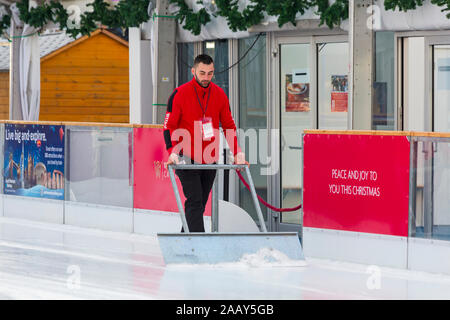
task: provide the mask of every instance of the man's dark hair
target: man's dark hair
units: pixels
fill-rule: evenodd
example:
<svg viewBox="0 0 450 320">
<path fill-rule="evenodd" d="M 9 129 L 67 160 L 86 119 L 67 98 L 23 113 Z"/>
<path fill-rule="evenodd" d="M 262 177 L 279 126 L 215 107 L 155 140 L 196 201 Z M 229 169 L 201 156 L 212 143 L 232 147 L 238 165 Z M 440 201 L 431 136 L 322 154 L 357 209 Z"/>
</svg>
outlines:
<svg viewBox="0 0 450 320">
<path fill-rule="evenodd" d="M 212 57 L 206 54 L 199 54 L 194 60 L 194 68 L 200 63 L 202 63 L 208 65 L 212 63 L 213 63 L 213 61 Z"/>
</svg>

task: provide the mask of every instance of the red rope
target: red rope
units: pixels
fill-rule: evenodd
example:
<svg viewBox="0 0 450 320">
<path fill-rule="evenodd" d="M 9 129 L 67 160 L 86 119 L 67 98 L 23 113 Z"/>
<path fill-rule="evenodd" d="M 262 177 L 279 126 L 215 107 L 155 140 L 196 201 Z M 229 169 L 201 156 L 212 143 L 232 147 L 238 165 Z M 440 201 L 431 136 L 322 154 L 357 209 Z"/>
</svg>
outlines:
<svg viewBox="0 0 450 320">
<path fill-rule="evenodd" d="M 298 210 L 303 206 L 301 204 L 293 208 L 277 208 L 273 206 L 268 203 L 262 198 L 258 195 L 257 196 L 260 202 L 270 209 L 277 212 L 290 212 Z M 250 187 L 243 177 L 242 176 L 240 172 L 236 170 L 236 172 L 238 175 L 243 184 L 244 184 L 249 191 L 250 191 Z"/>
</svg>

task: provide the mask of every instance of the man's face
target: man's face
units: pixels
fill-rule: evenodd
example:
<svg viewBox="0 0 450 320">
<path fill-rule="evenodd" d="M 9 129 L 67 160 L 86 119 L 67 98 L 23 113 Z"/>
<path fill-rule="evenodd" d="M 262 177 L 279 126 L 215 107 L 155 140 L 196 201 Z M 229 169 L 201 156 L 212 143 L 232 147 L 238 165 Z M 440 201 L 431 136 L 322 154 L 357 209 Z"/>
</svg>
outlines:
<svg viewBox="0 0 450 320">
<path fill-rule="evenodd" d="M 200 62 L 197 66 L 191 69 L 191 71 L 194 77 L 199 84 L 203 87 L 208 87 L 214 74 L 214 64 L 212 63 L 208 65 Z"/>
</svg>

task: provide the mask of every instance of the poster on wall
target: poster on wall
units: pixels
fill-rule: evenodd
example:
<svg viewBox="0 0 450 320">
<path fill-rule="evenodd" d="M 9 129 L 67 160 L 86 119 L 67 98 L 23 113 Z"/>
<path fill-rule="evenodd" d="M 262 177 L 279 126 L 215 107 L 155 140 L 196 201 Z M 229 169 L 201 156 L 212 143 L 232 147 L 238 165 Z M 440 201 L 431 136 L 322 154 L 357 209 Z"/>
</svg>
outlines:
<svg viewBox="0 0 450 320">
<path fill-rule="evenodd" d="M 60 125 L 39 125 L 17 124 L 5 124 L 4 159 L 4 194 L 62 200 L 64 199 L 64 126 Z"/>
<path fill-rule="evenodd" d="M 331 92 L 331 112 L 348 112 L 348 75 L 332 75 L 331 78 L 332 89 Z"/>
<path fill-rule="evenodd" d="M 294 73 L 292 74 L 286 74 L 286 108 L 285 112 L 306 112 L 310 111 L 309 88 L 311 84 L 304 82 L 298 82 L 303 80 Z"/>
</svg>

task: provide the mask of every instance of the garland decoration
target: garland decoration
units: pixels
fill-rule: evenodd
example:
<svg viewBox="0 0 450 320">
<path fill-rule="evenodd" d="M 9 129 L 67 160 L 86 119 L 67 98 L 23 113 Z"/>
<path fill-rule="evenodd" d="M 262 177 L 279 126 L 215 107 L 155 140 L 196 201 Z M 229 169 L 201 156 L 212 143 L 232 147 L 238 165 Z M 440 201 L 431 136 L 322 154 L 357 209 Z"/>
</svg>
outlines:
<svg viewBox="0 0 450 320">
<path fill-rule="evenodd" d="M 196 35 L 200 34 L 201 30 L 201 26 L 206 24 L 211 21 L 210 15 L 207 12 L 205 8 L 201 9 L 196 13 L 186 4 L 184 0 L 170 0 L 170 3 L 175 4 L 180 8 L 175 15 L 176 18 L 180 24 L 185 22 L 184 29 L 189 30 Z"/>
<path fill-rule="evenodd" d="M 47 23 L 54 23 L 58 25 L 60 30 L 64 30 L 68 34 L 75 38 L 80 34 L 83 36 L 91 33 L 101 26 L 109 28 L 119 28 L 138 27 L 141 23 L 146 22 L 150 19 L 148 12 L 148 8 L 150 0 L 122 0 L 112 8 L 108 3 L 101 0 L 96 0 L 86 5 L 93 9 L 79 14 L 75 11 L 68 12 L 59 1 L 53 0 L 29 9 L 29 0 L 22 0 L 16 3 L 19 13 L 19 17 L 24 23 L 41 30 Z M 0 22 L 0 34 L 4 33 L 6 29 L 10 27 L 11 15 L 4 15 Z"/>
<path fill-rule="evenodd" d="M 330 0 L 250 0 L 248 6 L 242 10 L 239 10 L 239 0 L 214 0 L 217 10 L 213 15 L 225 17 L 230 30 L 234 31 L 243 31 L 262 22 L 266 14 L 270 16 L 274 16 L 278 17 L 278 26 L 280 27 L 289 22 L 296 26 L 296 20 L 295 18 L 298 13 L 302 14 L 309 9 L 315 9 L 320 18 L 320 25 L 326 24 L 331 29 L 339 26 L 342 21 L 348 19 L 349 7 L 349 0 L 337 0 L 330 6 Z M 203 7 L 199 12 L 195 12 L 186 4 L 184 0 L 169 0 L 169 2 L 176 5 L 180 8 L 176 13 L 177 20 L 181 23 L 185 20 L 190 22 L 183 25 L 183 28 L 190 31 L 195 35 L 200 35 L 201 27 L 210 21 L 208 12 Z M 385 9 L 394 11 L 398 8 L 401 12 L 415 9 L 418 7 L 423 6 L 424 0 L 384 0 L 384 5 Z M 442 7 L 441 12 L 450 11 L 450 4 L 450 0 L 431 0 L 432 4 Z M 198 0 L 197 4 L 204 4 L 205 0 Z M 450 20 L 450 12 L 446 15 Z"/>
<path fill-rule="evenodd" d="M 251 0 L 248 6 L 241 11 L 239 7 L 239 0 L 215 0 L 217 11 L 212 15 L 224 17 L 227 21 L 228 26 L 233 32 L 246 30 L 250 27 L 258 24 L 262 22 L 266 14 L 270 16 L 276 16 L 279 28 L 290 21 L 295 27 L 297 14 L 303 14 L 311 8 L 316 8 L 317 12 L 320 16 L 320 25 L 325 23 L 330 29 L 340 24 L 344 20 L 348 18 L 348 0 L 336 0 L 330 7 L 329 0 Z M 184 0 L 169 0 L 170 3 L 177 5 L 179 9 L 176 13 L 177 20 L 181 23 L 186 20 L 186 23 L 183 28 L 190 31 L 195 35 L 199 35 L 201 30 L 201 26 L 209 22 L 209 14 L 204 7 L 196 13 L 186 4 Z M 197 4 L 203 4 L 203 0 L 199 0 Z"/>
<path fill-rule="evenodd" d="M 263 13 L 266 9 L 266 5 L 265 1 L 258 1 L 253 4 L 251 4 L 242 11 L 242 13 L 239 11 L 238 0 L 228 1 L 230 0 L 216 0 L 215 2 L 218 10 L 215 15 L 224 17 L 227 19 L 227 23 L 229 27 L 233 32 L 240 31 L 245 31 L 250 27 L 259 23 L 264 17 Z"/>
<path fill-rule="evenodd" d="M 319 13 L 320 19 L 320 26 L 324 23 L 331 29 L 335 26 L 339 26 L 342 21 L 348 19 L 349 9 L 349 4 L 348 0 L 336 0 L 330 7 L 328 0 L 316 0 L 317 10 L 318 15 Z"/>
<path fill-rule="evenodd" d="M 252 26 L 260 24 L 266 16 L 276 16 L 279 28 L 288 23 L 296 25 L 296 16 L 303 13 L 312 8 L 320 18 L 320 25 L 326 24 L 330 29 L 339 26 L 342 21 L 348 19 L 349 0 L 336 0 L 330 5 L 330 0 L 250 0 L 246 8 L 240 8 L 239 0 L 197 0 L 197 4 L 204 6 L 195 12 L 188 5 L 185 0 L 169 0 L 170 3 L 176 5 L 178 9 L 173 16 L 183 27 L 195 35 L 199 35 L 202 27 L 211 21 L 211 14 L 215 17 L 221 16 L 225 18 L 229 27 L 233 32 L 244 31 Z M 23 22 L 40 30 L 49 23 L 54 23 L 75 39 L 79 34 L 88 35 L 101 26 L 109 28 L 121 28 L 136 27 L 150 19 L 148 9 L 151 0 L 121 0 L 114 7 L 102 0 L 96 0 L 86 5 L 92 9 L 75 15 L 73 11 L 67 10 L 58 0 L 50 0 L 33 8 L 29 8 L 29 0 L 21 0 L 16 3 L 20 13 L 20 18 Z M 424 0 L 384 0 L 384 6 L 386 10 L 397 10 L 404 11 L 413 10 L 423 5 Z M 0 6 L 0 35 L 10 27 L 11 13 Z M 450 20 L 450 0 L 431 0 L 432 4 L 442 7 L 441 12 L 447 11 L 447 16 Z M 207 10 L 204 5 L 206 1 L 214 6 L 215 10 Z"/>
<path fill-rule="evenodd" d="M 279 28 L 290 21 L 295 27 L 296 23 L 296 16 L 299 12 L 302 15 L 310 8 L 314 5 L 314 1 L 304 0 L 291 0 L 275 1 L 265 0 L 267 7 L 267 14 L 273 16 L 278 16 L 278 22 Z"/>
<path fill-rule="evenodd" d="M 450 0 L 431 0 L 431 3 L 441 7 L 445 7 L 442 9 L 441 8 L 441 12 L 450 11 Z M 450 13 L 447 13 L 446 16 L 449 20 L 450 18 Z"/>
<path fill-rule="evenodd" d="M 417 6 L 422 6 L 423 4 L 423 0 L 386 0 L 384 1 L 385 9 L 388 10 L 394 10 L 398 7 L 400 11 L 405 11 L 416 9 Z"/>
</svg>

